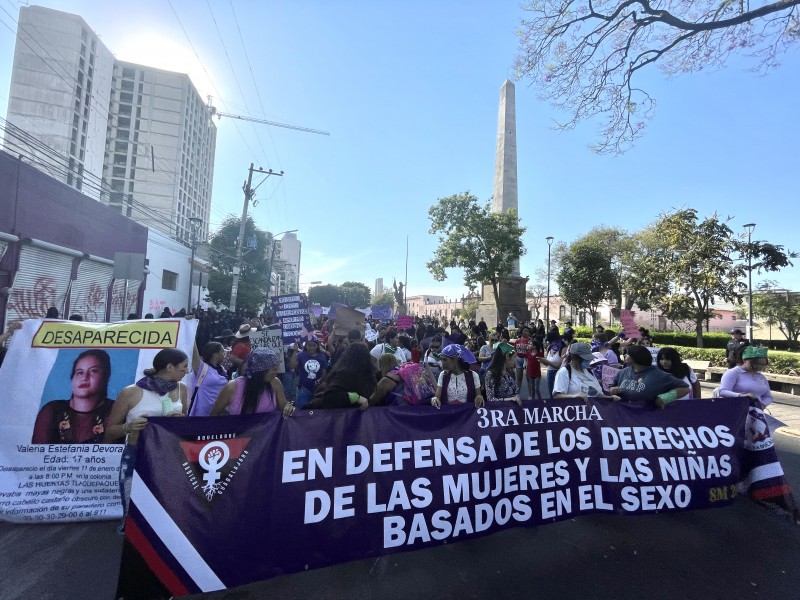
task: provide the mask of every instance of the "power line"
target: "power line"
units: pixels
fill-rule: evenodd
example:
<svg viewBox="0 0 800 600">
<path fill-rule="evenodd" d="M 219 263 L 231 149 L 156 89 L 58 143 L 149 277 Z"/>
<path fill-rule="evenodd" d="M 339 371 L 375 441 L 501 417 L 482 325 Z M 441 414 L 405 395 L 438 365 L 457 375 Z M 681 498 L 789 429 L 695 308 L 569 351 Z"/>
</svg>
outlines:
<svg viewBox="0 0 800 600">
<path fill-rule="evenodd" d="M 238 79 L 235 68 L 230 57 L 222 35 L 215 17 L 209 0 L 205 0 L 207 5 L 225 55 L 231 69 L 232 74 L 246 108 L 247 112 L 251 112 L 247 104 L 247 100 L 241 85 Z M 266 160 L 267 159 L 267 155 L 260 138 L 257 128 L 253 124 L 253 129 L 254 131 L 261 150 Z"/>
<path fill-rule="evenodd" d="M 201 67 L 208 78 L 210 84 L 214 90 L 218 99 L 223 106 L 226 106 L 223 99 L 201 59 L 190 38 L 185 28 L 172 3 L 171 0 L 166 0 L 176 18 L 177 21 L 196 57 Z M 234 124 L 240 136 L 251 155 L 255 157 L 255 153 L 250 146 L 235 121 Z"/>
</svg>

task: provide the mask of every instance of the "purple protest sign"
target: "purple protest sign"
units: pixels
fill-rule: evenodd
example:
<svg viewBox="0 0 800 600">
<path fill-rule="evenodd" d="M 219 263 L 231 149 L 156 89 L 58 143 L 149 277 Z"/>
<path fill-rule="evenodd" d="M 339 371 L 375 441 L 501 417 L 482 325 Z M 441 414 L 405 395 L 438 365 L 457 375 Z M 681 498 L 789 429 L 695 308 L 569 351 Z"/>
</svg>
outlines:
<svg viewBox="0 0 800 600">
<path fill-rule="evenodd" d="M 371 318 L 378 320 L 388 320 L 392 318 L 393 311 L 391 306 L 371 306 Z"/>
<path fill-rule="evenodd" d="M 283 341 L 285 346 L 290 346 L 298 340 L 307 340 L 313 335 L 308 304 L 305 294 L 295 294 L 293 295 L 272 296 L 271 300 L 274 313 L 282 329 Z"/>
<path fill-rule="evenodd" d="M 518 526 L 536 526 L 590 513 L 641 514 L 722 506 L 732 502 L 742 475 L 747 399 L 675 402 L 664 411 L 595 399 L 591 404 L 569 399 L 475 409 L 471 406 L 419 407 L 301 411 L 287 420 L 276 413 L 216 418 L 152 419 L 140 438 L 118 593 L 128 599 L 157 596 L 154 588 L 176 596 L 228 588 L 284 574 L 374 556 L 456 542 Z"/>
</svg>

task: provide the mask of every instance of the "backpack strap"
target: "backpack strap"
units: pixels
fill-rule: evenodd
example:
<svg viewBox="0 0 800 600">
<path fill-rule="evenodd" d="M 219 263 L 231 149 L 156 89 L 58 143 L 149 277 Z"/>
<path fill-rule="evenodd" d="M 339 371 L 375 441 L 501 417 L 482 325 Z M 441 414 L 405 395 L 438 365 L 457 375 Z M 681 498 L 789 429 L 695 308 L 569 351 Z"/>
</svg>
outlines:
<svg viewBox="0 0 800 600">
<path fill-rule="evenodd" d="M 209 371 L 209 365 L 203 361 L 203 367 L 199 376 L 193 392 L 189 403 L 189 407 L 187 411 L 187 416 L 191 416 L 193 407 L 200 387 Z"/>
</svg>

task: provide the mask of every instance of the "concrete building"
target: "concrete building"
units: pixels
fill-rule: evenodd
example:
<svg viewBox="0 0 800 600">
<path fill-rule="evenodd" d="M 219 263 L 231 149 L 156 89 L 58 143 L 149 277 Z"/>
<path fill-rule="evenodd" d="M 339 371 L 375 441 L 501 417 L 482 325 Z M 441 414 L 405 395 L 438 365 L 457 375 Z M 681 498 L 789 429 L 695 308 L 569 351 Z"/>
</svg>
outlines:
<svg viewBox="0 0 800 600">
<path fill-rule="evenodd" d="M 35 166 L 140 223 L 189 245 L 192 233 L 191 218 L 200 218 L 199 239 L 207 238 L 212 189 L 216 133 L 208 108 L 187 75 L 114 60 L 109 50 L 81 17 L 37 6 L 21 7 L 9 98 L 5 147 L 12 153 L 24 148 Z"/>
<path fill-rule="evenodd" d="M 192 234 L 190 218 L 200 218 L 202 224 L 197 234 L 199 239 L 207 239 L 216 139 L 216 129 L 209 117 L 208 109 L 187 75 L 116 61 L 109 106 L 112 116 L 108 130 L 103 178 L 110 189 L 108 205 L 149 227 L 157 229 L 186 243 L 190 243 Z"/>
<path fill-rule="evenodd" d="M 207 276 L 207 261 L 195 256 L 195 263 L 192 267 L 190 250 L 184 245 L 154 229 L 149 229 L 147 240 L 147 256 L 148 262 L 145 288 L 143 293 L 142 314 L 152 313 L 157 318 L 165 308 L 169 307 L 173 313 L 183 308 L 208 305 L 203 300 L 207 294 Z M 190 286 L 190 276 L 193 281 Z"/>
<path fill-rule="evenodd" d="M 379 296 L 384 293 L 384 285 L 383 278 L 376 278 L 375 283 L 373 296 Z"/>
<path fill-rule="evenodd" d="M 114 58 L 109 50 L 80 16 L 36 6 L 27 6 L 20 9 L 8 104 L 7 121 L 32 137 L 27 140 L 24 135 L 5 132 L 4 146 L 11 154 L 29 148 L 34 165 L 59 180 L 79 190 L 88 192 L 88 188 L 99 189 L 104 161 Z"/>
<path fill-rule="evenodd" d="M 10 218 L 0 218 L 0 324 L 44 316 L 49 307 L 56 307 L 62 315 L 80 314 L 84 320 L 96 322 L 117 321 L 132 313 L 141 314 L 142 274 L 127 281 L 114 279 L 115 260 L 118 253 L 137 254 L 143 262 L 147 249 L 147 230 L 142 226 L 45 174 L 6 152 L 0 152 L 0 214 Z"/>
<path fill-rule="evenodd" d="M 299 289 L 299 278 L 302 248 L 302 243 L 299 241 L 295 232 L 286 232 L 280 240 L 275 239 L 276 249 L 275 254 L 276 258 L 274 270 L 279 276 L 281 281 L 279 287 L 282 294 L 286 294 L 297 293 Z M 280 261 L 284 261 L 282 265 Z"/>
</svg>

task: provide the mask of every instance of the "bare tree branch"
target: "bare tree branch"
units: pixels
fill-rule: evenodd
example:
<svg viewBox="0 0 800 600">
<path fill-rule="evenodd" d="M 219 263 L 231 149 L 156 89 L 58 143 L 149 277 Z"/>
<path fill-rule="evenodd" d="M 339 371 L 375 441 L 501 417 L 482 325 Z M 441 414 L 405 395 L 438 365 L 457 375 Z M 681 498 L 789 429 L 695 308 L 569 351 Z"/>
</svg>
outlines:
<svg viewBox="0 0 800 600">
<path fill-rule="evenodd" d="M 581 122 L 600 116 L 599 141 L 591 147 L 598 153 L 620 154 L 642 135 L 646 123 L 654 114 L 656 100 L 633 82 L 645 68 L 657 64 L 668 75 L 723 67 L 731 53 L 743 53 L 755 59 L 755 70 L 763 72 L 778 66 L 777 57 L 800 39 L 799 0 L 780 0 L 753 6 L 729 0 L 665 0 L 658 5 L 648 0 L 628 0 L 621 2 L 610 0 L 534 0 L 522 8 L 534 16 L 524 20 L 518 33 L 520 44 L 516 65 L 517 79 L 526 79 L 542 90 L 540 95 L 566 114 L 566 119 L 557 123 L 557 129 L 571 129 Z"/>
</svg>

